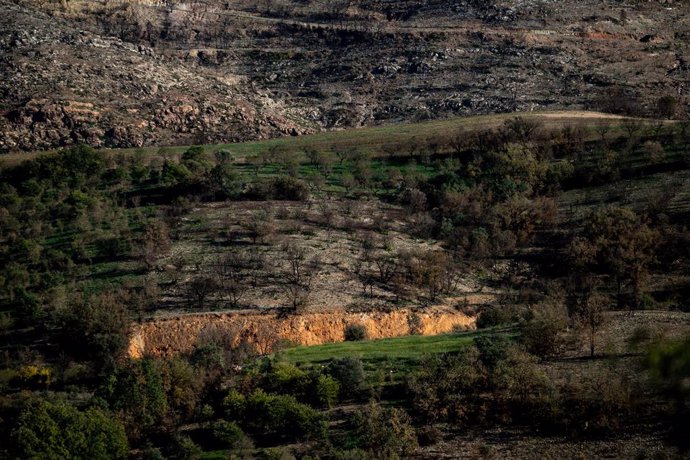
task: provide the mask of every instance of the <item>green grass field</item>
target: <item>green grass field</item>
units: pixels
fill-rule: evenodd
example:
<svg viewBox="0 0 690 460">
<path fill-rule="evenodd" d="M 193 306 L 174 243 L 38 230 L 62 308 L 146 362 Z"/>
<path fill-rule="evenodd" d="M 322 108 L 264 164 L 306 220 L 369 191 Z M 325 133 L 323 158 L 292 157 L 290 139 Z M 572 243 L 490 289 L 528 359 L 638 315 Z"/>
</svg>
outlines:
<svg viewBox="0 0 690 460">
<path fill-rule="evenodd" d="M 426 356 L 437 354 L 456 352 L 471 344 L 476 337 L 484 335 L 503 334 L 515 335 L 514 331 L 507 329 L 495 330 L 488 330 L 453 333 L 435 336 L 424 336 L 414 335 L 385 339 L 335 343 L 313 346 L 303 346 L 287 349 L 277 353 L 275 358 L 306 368 L 322 365 L 333 359 L 339 359 L 351 357 L 359 358 L 363 363 L 364 369 L 367 374 L 383 371 L 399 373 L 398 378 L 419 363 Z"/>
</svg>

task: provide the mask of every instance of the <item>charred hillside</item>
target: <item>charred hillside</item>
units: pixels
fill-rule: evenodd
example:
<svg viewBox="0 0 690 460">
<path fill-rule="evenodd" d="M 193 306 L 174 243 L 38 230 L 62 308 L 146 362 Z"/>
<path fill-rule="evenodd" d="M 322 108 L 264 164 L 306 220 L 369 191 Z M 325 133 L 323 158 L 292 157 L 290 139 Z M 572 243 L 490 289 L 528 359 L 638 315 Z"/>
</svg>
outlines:
<svg viewBox="0 0 690 460">
<path fill-rule="evenodd" d="M 213 2 L 115 2 L 75 1 L 56 3 L 3 0 L 2 49 L 2 116 L 0 123 L 0 148 L 7 150 L 40 149 L 81 142 L 109 146 L 128 146 L 220 142 L 302 133 L 307 131 L 495 112 L 572 108 L 594 109 L 639 115 L 683 116 L 687 103 L 689 6 L 685 3 L 593 1 L 578 2 L 524 1 L 389 2 L 385 1 L 311 2 L 271 1 Z"/>
</svg>

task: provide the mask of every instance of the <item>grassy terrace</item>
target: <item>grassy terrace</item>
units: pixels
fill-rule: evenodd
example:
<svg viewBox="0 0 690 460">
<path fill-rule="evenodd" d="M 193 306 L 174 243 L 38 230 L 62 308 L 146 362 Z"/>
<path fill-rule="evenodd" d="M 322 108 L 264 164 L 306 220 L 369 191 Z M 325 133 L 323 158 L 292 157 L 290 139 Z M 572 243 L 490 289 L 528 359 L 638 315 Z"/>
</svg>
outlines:
<svg viewBox="0 0 690 460">
<path fill-rule="evenodd" d="M 431 355 L 458 351 L 472 343 L 475 338 L 480 336 L 506 333 L 513 334 L 509 329 L 493 330 L 485 329 L 481 331 L 472 331 L 446 334 L 437 336 L 423 336 L 415 335 L 384 339 L 350 342 L 332 343 L 314 346 L 303 346 L 287 349 L 276 354 L 278 358 L 302 367 L 309 367 L 322 365 L 332 359 L 339 359 L 353 357 L 361 359 L 364 365 L 365 371 L 369 374 L 382 370 L 397 372 L 404 372 L 418 364 L 423 357 Z"/>
<path fill-rule="evenodd" d="M 214 151 L 227 148 L 238 158 L 250 157 L 273 147 L 280 147 L 289 151 L 300 152 L 306 149 L 325 151 L 335 148 L 340 149 L 356 148 L 366 153 L 379 154 L 390 144 L 408 144 L 414 142 L 422 143 L 429 138 L 447 136 L 451 133 L 498 127 L 508 119 L 518 116 L 540 120 L 546 128 L 557 128 L 567 125 L 582 126 L 593 128 L 598 125 L 620 121 L 624 117 L 594 112 L 545 112 L 513 113 L 453 118 L 408 124 L 402 124 L 324 132 L 315 134 L 296 137 L 284 137 L 267 140 L 230 144 L 219 144 L 205 145 L 206 151 Z M 147 147 L 140 149 L 102 149 L 105 154 L 131 154 L 138 150 L 151 155 L 162 150 L 171 155 L 183 153 L 190 146 L 174 146 L 172 147 Z M 0 168 L 4 165 L 10 166 L 45 153 L 55 152 L 50 150 L 43 152 L 27 152 L 11 153 L 0 156 Z M 609 134 L 613 134 L 618 130 L 614 129 Z M 592 131 L 592 137 L 597 135 Z"/>
</svg>

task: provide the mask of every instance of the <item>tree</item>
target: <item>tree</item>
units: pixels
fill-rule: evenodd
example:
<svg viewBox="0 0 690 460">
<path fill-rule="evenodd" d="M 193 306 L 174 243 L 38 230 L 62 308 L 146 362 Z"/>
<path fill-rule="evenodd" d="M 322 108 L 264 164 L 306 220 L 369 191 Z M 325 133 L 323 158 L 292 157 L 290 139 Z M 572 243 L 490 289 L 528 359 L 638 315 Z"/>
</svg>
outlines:
<svg viewBox="0 0 690 460">
<path fill-rule="evenodd" d="M 334 160 L 332 152 L 319 152 L 315 160 L 315 164 L 320 173 L 327 179 L 332 175 L 333 169 Z"/>
<path fill-rule="evenodd" d="M 585 332 L 590 352 L 590 357 L 594 357 L 595 351 L 596 338 L 599 332 L 605 327 L 607 320 L 605 313 L 608 302 L 608 297 L 601 295 L 593 295 L 580 304 L 578 310 L 575 312 L 577 323 Z"/>
<path fill-rule="evenodd" d="M 272 150 L 275 161 L 281 169 L 282 173 L 294 178 L 298 176 L 299 172 L 299 162 L 297 157 L 294 153 L 289 151 L 285 147 L 274 146 L 269 150 Z"/>
<path fill-rule="evenodd" d="M 322 439 L 326 433 L 326 424 L 322 415 L 316 410 L 307 405 L 298 402 L 294 396 L 288 395 L 278 395 L 267 393 L 259 389 L 246 396 L 233 391 L 223 401 L 228 418 L 238 421 L 243 428 L 250 432 L 254 432 L 279 438 L 292 440 L 303 439 Z"/>
<path fill-rule="evenodd" d="M 318 150 L 313 148 L 309 148 L 304 151 L 304 152 L 309 161 L 312 166 L 317 166 L 319 162 L 319 158 L 321 157 L 321 152 Z"/>
<path fill-rule="evenodd" d="M 236 199 L 241 195 L 243 188 L 243 184 L 240 179 L 240 176 L 233 166 L 228 162 L 222 162 L 215 166 L 209 173 L 209 182 L 212 190 L 219 198 Z"/>
<path fill-rule="evenodd" d="M 127 458 L 128 450 L 127 440 L 123 427 L 113 415 L 94 407 L 82 411 L 62 401 L 50 401 L 42 399 L 29 400 L 21 412 L 11 433 L 11 449 L 16 458 L 56 459 L 61 458 L 102 460 Z"/>
<path fill-rule="evenodd" d="M 552 302 L 544 302 L 537 308 L 532 318 L 522 325 L 520 340 L 527 350 L 531 353 L 540 357 L 545 357 L 553 355 L 559 351 L 562 342 L 561 338 L 561 334 L 565 329 L 567 325 L 567 316 L 564 311 L 563 305 L 559 300 Z"/>
<path fill-rule="evenodd" d="M 286 294 L 288 300 L 294 310 L 306 306 L 311 289 L 311 285 L 314 278 L 318 273 L 320 269 L 320 261 L 315 257 L 308 259 L 305 249 L 294 244 L 288 243 L 283 248 L 285 268 L 282 273 L 283 283 L 283 288 Z"/>
<path fill-rule="evenodd" d="M 659 233 L 650 227 L 646 218 L 638 215 L 629 208 L 609 207 L 597 211 L 590 215 L 584 226 L 582 238 L 577 240 L 577 244 L 582 252 L 587 254 L 591 261 L 615 279 L 616 284 L 617 302 L 619 309 L 624 306 L 623 288 L 626 282 L 630 282 L 632 298 L 629 307 L 634 308 L 639 307 L 645 282 L 651 265 L 655 258 L 655 250 L 659 241 Z"/>
<path fill-rule="evenodd" d="M 387 284 L 396 276 L 400 268 L 400 263 L 397 255 L 393 254 L 385 253 L 377 256 L 373 257 L 373 262 L 377 269 L 378 273 L 378 280 L 380 283 Z"/>
<path fill-rule="evenodd" d="M 162 425 L 169 408 L 168 398 L 164 386 L 164 382 L 160 367 L 156 361 L 148 358 L 127 361 L 113 371 L 102 387 L 98 390 L 98 394 L 108 402 L 111 409 L 116 412 L 124 423 L 130 438 L 138 439 L 146 432 Z"/>
<path fill-rule="evenodd" d="M 170 249 L 171 243 L 168 226 L 161 219 L 150 219 L 147 223 L 140 241 L 140 246 L 139 253 L 142 261 L 148 269 L 151 269 L 162 254 Z"/>
<path fill-rule="evenodd" d="M 251 268 L 252 261 L 247 253 L 236 251 L 232 251 L 224 257 L 219 259 L 215 267 L 219 280 L 220 287 L 225 295 L 229 297 L 231 308 L 238 308 L 241 300 L 249 290 L 248 275 L 247 271 Z"/>
<path fill-rule="evenodd" d="M 523 117 L 516 117 L 512 119 L 506 120 L 504 124 L 504 128 L 508 134 L 509 137 L 519 143 L 523 151 L 528 150 L 529 144 L 534 140 L 539 129 L 541 129 L 542 125 L 540 121 Z"/>
<path fill-rule="evenodd" d="M 81 293 L 74 294 L 65 304 L 59 306 L 54 318 L 59 328 L 58 339 L 63 350 L 77 358 L 92 360 L 99 369 L 108 369 L 113 367 L 116 361 L 124 350 L 128 342 L 131 321 L 129 312 L 125 306 L 126 296 L 121 292 L 107 291 L 101 294 L 86 297 Z"/>
<path fill-rule="evenodd" d="M 201 275 L 193 278 L 188 284 L 187 289 L 188 299 L 190 306 L 194 306 L 199 309 L 203 309 L 208 297 L 219 289 L 219 285 L 218 280 L 209 276 Z"/>
<path fill-rule="evenodd" d="M 325 372 L 339 382 L 340 386 L 340 397 L 346 399 L 351 398 L 358 398 L 366 395 L 368 389 L 366 383 L 363 366 L 361 360 L 351 357 L 331 360 L 327 366 Z"/>
<path fill-rule="evenodd" d="M 243 224 L 248 231 L 253 243 L 256 244 L 257 240 L 262 243 L 264 243 L 268 237 L 272 235 L 275 231 L 275 221 L 272 213 L 266 210 L 264 210 L 256 216 Z"/>
<path fill-rule="evenodd" d="M 654 141 L 646 141 L 643 146 L 644 150 L 648 157 L 649 164 L 656 164 L 662 161 L 665 153 L 664 149 L 661 143 Z"/>
<path fill-rule="evenodd" d="M 364 295 L 368 293 L 369 297 L 373 297 L 373 288 L 375 284 L 375 280 L 376 276 L 372 266 L 372 260 L 366 251 L 362 251 L 362 255 L 354 260 L 351 266 L 351 270 L 359 282 L 361 283 Z"/>
<path fill-rule="evenodd" d="M 451 256 L 444 252 L 431 250 L 412 253 L 407 256 L 407 267 L 408 273 L 414 284 L 427 291 L 427 297 L 429 301 L 435 301 L 441 293 L 449 293 L 455 290 L 457 284 L 458 278 L 457 270 Z"/>
</svg>

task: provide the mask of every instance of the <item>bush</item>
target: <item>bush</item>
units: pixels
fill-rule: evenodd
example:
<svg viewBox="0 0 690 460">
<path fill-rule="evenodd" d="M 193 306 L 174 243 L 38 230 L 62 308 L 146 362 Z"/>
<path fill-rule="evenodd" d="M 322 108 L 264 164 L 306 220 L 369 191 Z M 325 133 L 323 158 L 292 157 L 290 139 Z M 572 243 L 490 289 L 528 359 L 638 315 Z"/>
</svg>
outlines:
<svg viewBox="0 0 690 460">
<path fill-rule="evenodd" d="M 365 326 L 361 324 L 351 324 L 346 326 L 345 330 L 344 337 L 346 341 L 356 341 L 367 340 L 368 336 L 367 330 Z"/>
<path fill-rule="evenodd" d="M 408 376 L 406 380 L 406 390 L 416 416 L 427 422 L 444 421 L 459 423 L 474 423 L 482 420 L 480 399 L 485 387 L 485 375 L 476 348 L 470 347 L 456 354 L 440 355 L 429 357 L 422 362 L 418 371 Z"/>
<path fill-rule="evenodd" d="M 320 413 L 307 405 L 298 402 L 294 396 L 268 394 L 262 390 L 257 390 L 249 396 L 244 396 L 236 392 L 232 392 L 223 400 L 227 416 L 239 421 L 245 427 L 252 432 L 266 436 L 295 440 L 300 439 L 320 439 L 326 435 L 326 423 Z"/>
<path fill-rule="evenodd" d="M 553 382 L 539 366 L 535 357 L 515 347 L 510 347 L 507 351 L 506 356 L 498 362 L 493 370 L 492 380 L 495 399 L 499 402 L 491 413 L 501 420 L 508 421 L 535 422 L 548 417 L 556 411 L 557 401 L 557 393 Z M 500 413 L 502 408 L 505 413 Z"/>
<path fill-rule="evenodd" d="M 262 380 L 262 387 L 272 393 L 287 394 L 292 395 L 301 399 L 308 393 L 308 389 L 310 382 L 310 376 L 304 371 L 290 364 L 279 362 L 277 363 L 269 362 L 269 366 Z"/>
<path fill-rule="evenodd" d="M 503 360 L 508 356 L 508 352 L 511 345 L 510 339 L 503 335 L 484 335 L 476 338 L 474 342 L 479 352 L 479 359 L 490 371 L 497 365 L 499 361 Z"/>
<path fill-rule="evenodd" d="M 198 460 L 203 452 L 203 451 L 189 436 L 179 436 L 175 439 L 175 443 L 173 447 L 172 458 L 176 460 Z"/>
<path fill-rule="evenodd" d="M 561 333 L 565 328 L 567 324 L 567 316 L 556 311 L 554 306 L 554 309 L 550 309 L 539 312 L 532 318 L 522 325 L 520 340 L 527 350 L 527 351 L 540 357 L 544 357 L 556 354 L 562 346 L 562 342 Z"/>
<path fill-rule="evenodd" d="M 216 439 L 221 442 L 227 447 L 234 448 L 242 441 L 245 436 L 243 431 L 236 423 L 223 420 L 218 420 L 213 424 L 212 429 L 213 434 Z"/>
<path fill-rule="evenodd" d="M 600 437 L 620 432 L 624 429 L 624 421 L 631 416 L 635 407 L 635 395 L 629 381 L 618 372 L 608 369 L 603 369 L 594 372 L 579 382 L 572 382 L 561 389 L 561 399 L 558 410 L 554 415 L 554 419 L 546 426 L 557 427 L 572 435 Z"/>
<path fill-rule="evenodd" d="M 330 408 L 337 399 L 340 391 L 340 385 L 337 380 L 328 375 L 319 375 L 315 381 L 315 397 L 318 403 L 322 406 Z"/>
<path fill-rule="evenodd" d="M 256 183 L 251 186 L 247 193 L 250 198 L 262 200 L 274 200 L 303 201 L 309 198 L 309 187 L 305 182 L 296 178 L 289 176 L 280 176 L 266 181 Z"/>
<path fill-rule="evenodd" d="M 375 403 L 370 403 L 365 409 L 355 414 L 352 421 L 353 429 L 359 446 L 372 452 L 378 457 L 391 458 L 395 455 L 409 455 L 418 445 L 415 431 L 411 423 L 411 419 L 406 412 L 399 408 L 385 409 Z"/>
<path fill-rule="evenodd" d="M 330 361 L 325 371 L 340 383 L 340 393 L 342 398 L 359 398 L 367 395 L 369 389 L 365 382 L 363 366 L 361 360 L 354 358 L 343 358 Z"/>
<path fill-rule="evenodd" d="M 486 306 L 481 310 L 478 318 L 476 324 L 479 329 L 511 324 L 518 320 L 518 315 L 512 308 L 498 305 Z"/>
</svg>

